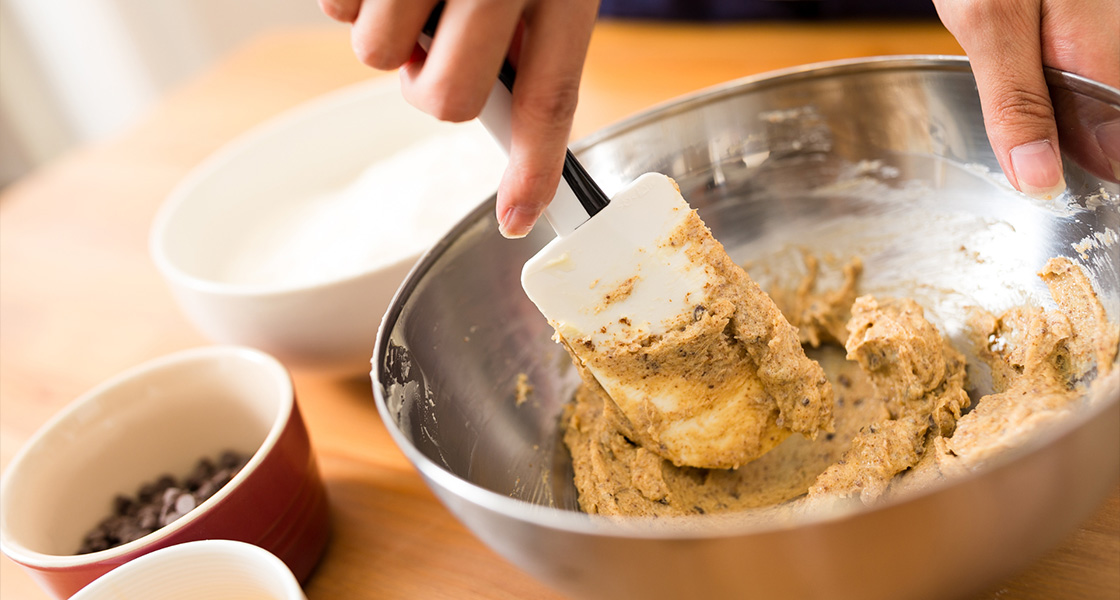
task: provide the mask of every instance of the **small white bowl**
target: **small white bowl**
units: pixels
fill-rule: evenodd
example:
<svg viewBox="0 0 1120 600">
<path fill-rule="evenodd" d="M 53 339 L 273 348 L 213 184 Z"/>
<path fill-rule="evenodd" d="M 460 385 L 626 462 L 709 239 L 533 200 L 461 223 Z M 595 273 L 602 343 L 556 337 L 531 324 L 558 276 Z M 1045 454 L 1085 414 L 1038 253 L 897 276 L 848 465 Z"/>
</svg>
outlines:
<svg viewBox="0 0 1120 600">
<path fill-rule="evenodd" d="M 478 122 L 455 124 L 440 122 L 405 103 L 396 77 L 384 77 L 332 92 L 270 120 L 227 145 L 201 164 L 172 192 L 155 219 L 150 238 L 150 253 L 184 312 L 201 332 L 217 342 L 253 346 L 272 354 L 291 367 L 350 374 L 367 372 L 379 322 L 398 286 L 421 254 L 451 227 L 495 191 L 507 159 Z"/>
<path fill-rule="evenodd" d="M 265 550 L 254 545 L 228 540 L 203 540 L 171 546 L 141 557 L 104 575 L 74 595 L 71 600 L 245 600 L 306 600 L 299 583 L 281 560 Z"/>
</svg>

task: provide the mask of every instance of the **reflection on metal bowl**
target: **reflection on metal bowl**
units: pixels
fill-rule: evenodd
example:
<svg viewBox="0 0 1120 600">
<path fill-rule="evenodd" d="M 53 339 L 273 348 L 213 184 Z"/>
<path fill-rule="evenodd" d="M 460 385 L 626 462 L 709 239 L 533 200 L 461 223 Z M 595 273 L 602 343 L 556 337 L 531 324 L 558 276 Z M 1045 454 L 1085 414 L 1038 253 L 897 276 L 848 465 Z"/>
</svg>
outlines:
<svg viewBox="0 0 1120 600">
<path fill-rule="evenodd" d="M 501 239 L 488 204 L 476 210 L 424 257 L 398 293 L 382 324 L 372 371 L 378 406 L 395 440 L 448 508 L 498 553 L 551 586 L 574 597 L 943 598 L 976 591 L 1026 565 L 1084 520 L 1113 487 L 1120 464 L 1119 406 L 1114 375 L 1104 400 L 971 476 L 872 509 L 808 519 L 794 526 L 650 527 L 578 513 L 569 460 L 559 436 L 558 416 L 579 381 L 565 351 L 550 339 L 552 330 L 519 288 L 519 269 L 551 236 L 543 226 L 522 242 Z M 1047 73 L 1059 114 L 1069 194 L 1050 201 L 1035 201 L 1013 191 L 1003 177 L 985 136 L 974 81 L 964 58 L 891 57 L 811 66 L 733 82 L 652 109 L 584 140 L 573 148 L 608 194 L 648 170 L 669 174 L 736 261 L 778 261 L 791 244 L 841 256 L 860 254 L 866 266 L 863 292 L 913 296 L 952 340 L 963 340 L 965 307 L 975 304 L 997 312 L 1022 303 L 1051 304 L 1045 288 L 1035 274 L 1050 256 L 1067 256 L 1088 269 L 1111 321 L 1120 319 L 1119 186 L 1092 134 L 1102 122 L 1120 120 L 1120 92 L 1067 74 Z M 523 372 L 534 387 L 529 402 L 515 402 L 516 381 Z M 985 393 L 989 384 L 977 376 L 974 392 Z"/>
</svg>

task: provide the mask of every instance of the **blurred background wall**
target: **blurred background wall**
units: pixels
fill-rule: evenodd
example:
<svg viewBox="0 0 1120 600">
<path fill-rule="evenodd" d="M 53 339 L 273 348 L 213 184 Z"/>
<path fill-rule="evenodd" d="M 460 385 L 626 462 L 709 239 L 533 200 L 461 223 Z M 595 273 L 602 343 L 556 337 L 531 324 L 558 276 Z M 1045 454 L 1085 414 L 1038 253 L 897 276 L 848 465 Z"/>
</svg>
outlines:
<svg viewBox="0 0 1120 600">
<path fill-rule="evenodd" d="M 110 137 L 136 119 L 169 88 L 182 82 L 254 35 L 266 29 L 334 23 L 321 14 L 314 0 L 0 0 L 0 187 L 73 146 Z"/>
</svg>

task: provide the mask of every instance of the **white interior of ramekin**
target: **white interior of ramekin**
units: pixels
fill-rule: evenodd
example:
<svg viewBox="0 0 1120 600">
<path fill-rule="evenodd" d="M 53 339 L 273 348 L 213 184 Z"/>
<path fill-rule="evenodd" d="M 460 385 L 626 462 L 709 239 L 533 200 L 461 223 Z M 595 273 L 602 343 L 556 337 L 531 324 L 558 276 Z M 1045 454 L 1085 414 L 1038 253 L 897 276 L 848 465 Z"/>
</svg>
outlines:
<svg viewBox="0 0 1120 600">
<path fill-rule="evenodd" d="M 305 598 L 295 577 L 281 560 L 267 551 L 251 544 L 228 540 L 201 540 L 168 547 L 138 558 L 106 574 L 77 593 L 72 600 L 196 600 L 200 598 L 215 600 L 256 598 L 282 600 L 301 600 Z"/>
<path fill-rule="evenodd" d="M 0 540 L 4 553 L 21 563 L 52 568 L 80 565 L 127 553 L 179 530 L 231 492 L 263 459 L 276 442 L 293 412 L 294 392 L 287 370 L 271 356 L 249 348 L 217 346 L 184 351 L 145 363 L 104 382 L 67 406 L 32 437 L 10 464 L 0 486 Z M 226 448 L 253 456 L 233 480 L 187 515 L 145 537 L 108 550 L 76 556 L 83 537 L 111 512 L 113 498 L 120 494 L 134 495 L 138 487 L 166 473 L 185 478 L 202 457 L 216 458 Z"/>
</svg>

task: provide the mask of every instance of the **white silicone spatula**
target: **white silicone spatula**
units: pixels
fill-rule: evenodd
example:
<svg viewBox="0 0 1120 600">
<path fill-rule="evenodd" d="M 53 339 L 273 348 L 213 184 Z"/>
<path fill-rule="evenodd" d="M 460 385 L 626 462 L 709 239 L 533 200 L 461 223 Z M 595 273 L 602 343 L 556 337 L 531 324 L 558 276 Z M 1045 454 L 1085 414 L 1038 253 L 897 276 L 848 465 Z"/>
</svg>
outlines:
<svg viewBox="0 0 1120 600">
<path fill-rule="evenodd" d="M 691 210 L 670 178 L 656 173 L 647 173 L 609 199 L 569 150 L 565 158 L 563 176 L 553 199 L 543 213 L 558 237 L 525 265 L 522 278 L 526 292 L 546 316 L 586 331 L 597 330 L 603 318 L 636 312 L 653 324 L 678 315 L 684 298 L 696 292 L 704 279 L 686 268 L 690 262 L 681 253 L 668 257 L 670 269 L 643 266 L 651 257 L 643 248 L 653 247 L 679 224 Z M 615 306 L 610 313 L 589 319 L 581 308 L 588 298 L 587 285 L 594 281 L 607 282 L 632 276 L 637 270 L 649 277 L 663 277 L 657 297 L 643 298 L 644 294 Z M 478 119 L 508 154 L 511 142 L 511 93 L 515 78 L 514 68 L 506 61 Z M 434 34 L 443 3 L 437 6 L 425 27 L 420 43 L 427 51 Z M 595 269 L 574 269 L 575 263 L 585 256 L 595 264 Z M 571 283 L 582 283 L 581 289 L 572 288 Z"/>
<path fill-rule="evenodd" d="M 696 376 L 647 363 L 640 374 L 620 364 L 632 364 L 636 352 L 693 322 L 709 317 L 709 302 L 726 288 L 729 265 L 741 273 L 699 220 L 668 176 L 655 173 L 643 174 L 609 200 L 569 150 L 565 160 L 562 180 L 544 215 L 558 235 L 523 266 L 522 286 L 587 373 L 591 373 L 628 421 L 634 441 L 679 465 L 722 468 L 736 467 L 768 451 L 793 429 L 813 434 L 820 426 L 831 428 L 831 413 L 806 415 L 807 410 L 819 412 L 827 380 L 815 371 L 810 382 L 784 381 L 803 376 L 778 372 L 767 344 L 776 327 L 786 350 L 801 354 L 795 331 L 760 292 L 772 310 L 742 319 L 735 325 L 762 343 L 740 347 L 732 340 L 700 358 Z M 511 97 L 516 73 L 506 61 L 479 119 L 508 153 L 510 147 Z M 436 32 L 440 9 L 437 5 L 420 41 L 426 50 Z M 705 360 L 720 367 L 719 372 L 705 367 Z M 802 399 L 812 396 L 812 406 L 804 405 Z M 682 230 L 695 234 L 681 239 Z M 740 278 L 753 285 L 743 272 Z"/>
</svg>

